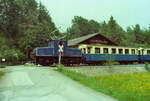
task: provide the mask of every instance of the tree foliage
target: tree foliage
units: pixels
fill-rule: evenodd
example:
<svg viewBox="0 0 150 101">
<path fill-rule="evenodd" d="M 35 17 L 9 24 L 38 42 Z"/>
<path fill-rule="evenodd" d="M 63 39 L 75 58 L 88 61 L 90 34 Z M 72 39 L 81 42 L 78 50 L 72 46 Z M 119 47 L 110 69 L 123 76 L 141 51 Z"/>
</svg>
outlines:
<svg viewBox="0 0 150 101">
<path fill-rule="evenodd" d="M 1 39 L 0 47 L 8 47 L 8 49 L 4 49 L 6 48 L 3 49 L 8 51 L 0 51 L 4 53 L 3 54 L 7 53 L 5 56 L 9 57 L 14 55 L 11 55 L 17 53 L 21 55 L 24 54 L 28 57 L 31 50 L 35 47 L 43 46 L 47 46 L 47 40 L 50 39 L 51 32 L 57 29 L 49 13 L 45 7 L 40 3 L 39 4 L 35 1 L 37 0 L 0 0 L 0 36 L 2 40 Z M 58 34 L 60 34 L 59 31 L 54 32 Z"/>
<path fill-rule="evenodd" d="M 123 29 L 117 22 L 114 18 L 115 17 L 111 16 L 108 22 L 104 21 L 102 22 L 98 22 L 92 19 L 91 20 L 84 18 L 80 16 L 75 16 L 72 20 L 72 26 L 67 29 L 67 31 L 62 34 L 59 31 L 56 27 L 48 11 L 42 3 L 37 3 L 37 1 L 35 0 L 0 0 L 0 54 L 0 59 L 4 57 L 9 61 L 18 60 L 23 60 L 27 59 L 28 56 L 29 58 L 29 53 L 34 49 L 32 48 L 43 46 L 47 46 L 47 40 L 53 37 L 52 32 L 57 36 L 62 36 L 66 35 L 66 39 L 68 40 L 87 35 L 99 32 L 113 41 L 119 45 L 124 46 L 148 47 L 150 47 L 150 29 L 142 29 L 139 24 L 135 24 L 137 25 L 131 27 L 127 27 L 127 29 Z"/>
<path fill-rule="evenodd" d="M 80 16 L 75 16 L 72 21 L 72 25 L 71 27 L 67 29 L 66 33 L 67 35 L 67 39 L 71 39 L 86 35 L 91 34 L 98 32 L 99 32 L 111 40 L 119 45 L 124 46 L 141 47 L 150 47 L 150 38 L 149 40 L 150 34 L 150 29 L 141 29 L 140 25 L 139 24 L 135 24 L 137 25 L 131 27 L 127 27 L 127 29 L 123 29 L 117 22 L 114 18 L 115 17 L 111 16 L 108 22 L 104 21 L 99 23 L 99 22 L 93 20 L 89 20 L 84 18 Z"/>
<path fill-rule="evenodd" d="M 71 27 L 67 29 L 67 33 L 70 35 L 69 39 L 71 39 L 77 37 L 84 36 L 89 34 L 98 32 L 99 31 L 99 27 L 100 27 L 99 23 L 93 20 L 88 20 L 80 16 L 75 16 L 73 20 L 72 21 L 72 26 Z"/>
</svg>

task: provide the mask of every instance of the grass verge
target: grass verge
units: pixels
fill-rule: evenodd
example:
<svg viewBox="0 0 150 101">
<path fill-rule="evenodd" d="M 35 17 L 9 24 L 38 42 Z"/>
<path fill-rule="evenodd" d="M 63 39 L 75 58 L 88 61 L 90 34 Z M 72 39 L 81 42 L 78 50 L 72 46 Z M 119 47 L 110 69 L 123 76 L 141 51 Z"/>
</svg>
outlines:
<svg viewBox="0 0 150 101">
<path fill-rule="evenodd" d="M 4 68 L 9 65 L 5 64 L 0 64 L 0 68 Z"/>
<path fill-rule="evenodd" d="M 77 81 L 82 84 L 99 92 L 101 92 L 108 95 L 113 97 L 119 100 L 120 101 L 150 101 L 150 78 L 150 73 L 147 72 L 143 73 L 124 74 L 109 75 L 105 76 L 87 76 L 83 74 L 76 72 L 72 70 L 70 70 L 61 65 L 57 65 L 58 71 L 71 78 L 76 81 Z"/>
<path fill-rule="evenodd" d="M 1 72 L 0 70 L 0 80 L 1 78 L 1 77 L 5 75 L 5 72 Z"/>
</svg>

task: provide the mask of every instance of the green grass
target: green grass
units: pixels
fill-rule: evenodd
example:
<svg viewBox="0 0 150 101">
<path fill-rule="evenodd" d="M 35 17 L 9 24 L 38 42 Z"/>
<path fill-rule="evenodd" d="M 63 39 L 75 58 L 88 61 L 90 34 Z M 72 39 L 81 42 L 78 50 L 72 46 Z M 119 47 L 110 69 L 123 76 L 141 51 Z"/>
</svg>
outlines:
<svg viewBox="0 0 150 101">
<path fill-rule="evenodd" d="M 1 72 L 0 70 L 0 77 L 4 75 L 5 73 L 6 72 Z"/>
<path fill-rule="evenodd" d="M 110 75 L 106 76 L 95 76 L 97 77 L 91 76 L 87 76 L 83 74 L 70 70 L 62 66 L 58 65 L 58 71 L 59 71 L 65 75 L 82 84 L 99 92 L 101 92 L 108 95 L 113 97 L 119 100 L 120 101 L 150 101 L 150 73 L 143 73 L 125 74 Z"/>
<path fill-rule="evenodd" d="M 0 80 L 1 78 L 1 77 L 5 75 L 5 72 L 1 72 L 0 70 Z"/>
<path fill-rule="evenodd" d="M 9 65 L 5 64 L 0 64 L 0 68 L 4 68 Z"/>
<path fill-rule="evenodd" d="M 5 63 L 1 64 L 0 63 L 0 68 L 5 68 L 7 66 L 12 66 L 19 65 L 19 64 L 7 63 L 3 64 Z"/>
<path fill-rule="evenodd" d="M 5 68 L 7 65 L 8 64 L 0 64 L 0 68 Z M 1 77 L 5 75 L 5 72 L 0 71 L 0 80 L 1 78 Z"/>
</svg>

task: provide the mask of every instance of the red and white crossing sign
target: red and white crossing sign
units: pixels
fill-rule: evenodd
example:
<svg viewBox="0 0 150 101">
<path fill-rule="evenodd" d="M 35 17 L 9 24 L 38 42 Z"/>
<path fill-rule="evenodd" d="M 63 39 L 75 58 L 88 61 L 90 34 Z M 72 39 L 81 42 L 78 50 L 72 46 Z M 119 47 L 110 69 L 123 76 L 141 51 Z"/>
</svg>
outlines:
<svg viewBox="0 0 150 101">
<path fill-rule="evenodd" d="M 58 55 L 63 54 L 64 56 L 64 52 L 63 48 L 65 44 L 66 43 L 62 43 L 62 45 L 59 41 L 57 44 L 59 48 L 57 52 Z"/>
</svg>

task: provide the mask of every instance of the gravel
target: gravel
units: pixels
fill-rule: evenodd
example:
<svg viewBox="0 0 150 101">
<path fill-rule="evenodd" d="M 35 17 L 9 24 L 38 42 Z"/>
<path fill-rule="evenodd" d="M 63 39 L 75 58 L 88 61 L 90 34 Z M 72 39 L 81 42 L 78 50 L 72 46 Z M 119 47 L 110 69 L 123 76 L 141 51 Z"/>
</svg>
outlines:
<svg viewBox="0 0 150 101">
<path fill-rule="evenodd" d="M 70 68 L 70 69 L 75 71 L 78 72 L 79 72 L 86 75 L 91 76 L 98 76 L 105 75 L 120 74 L 131 73 L 142 72 L 146 72 L 145 67 L 144 69 L 144 65 L 124 65 L 120 66 L 120 65 L 118 66 L 112 66 L 112 68 L 110 68 L 107 66 L 88 66 L 74 67 Z"/>
</svg>

